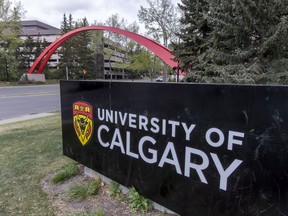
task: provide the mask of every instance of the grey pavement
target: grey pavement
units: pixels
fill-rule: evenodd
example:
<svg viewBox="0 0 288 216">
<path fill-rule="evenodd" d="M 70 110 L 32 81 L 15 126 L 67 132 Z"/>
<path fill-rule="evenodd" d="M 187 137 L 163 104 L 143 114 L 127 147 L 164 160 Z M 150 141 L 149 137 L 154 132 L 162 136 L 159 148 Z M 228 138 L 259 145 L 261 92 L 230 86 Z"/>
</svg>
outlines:
<svg viewBox="0 0 288 216">
<path fill-rule="evenodd" d="M 7 119 L 3 120 L 0 120 L 0 125 L 2 125 L 10 123 L 18 122 L 27 120 L 32 119 L 44 117 L 48 116 L 55 115 L 55 113 L 39 113 L 41 114 L 30 115 L 26 115 L 14 118 Z"/>
<path fill-rule="evenodd" d="M 60 100 L 59 85 L 39 85 L 35 86 L 28 86 L 6 87 L 0 87 L 0 125 L 12 122 L 21 121 L 33 118 L 41 117 L 51 115 L 51 111 L 52 112 L 60 110 Z"/>
<path fill-rule="evenodd" d="M 59 92 L 59 85 L 34 85 L 32 86 L 14 86 L 4 87 L 0 87 L 0 97 L 10 96 L 17 95 L 24 95 L 35 94 L 39 94 L 54 93 Z"/>
</svg>

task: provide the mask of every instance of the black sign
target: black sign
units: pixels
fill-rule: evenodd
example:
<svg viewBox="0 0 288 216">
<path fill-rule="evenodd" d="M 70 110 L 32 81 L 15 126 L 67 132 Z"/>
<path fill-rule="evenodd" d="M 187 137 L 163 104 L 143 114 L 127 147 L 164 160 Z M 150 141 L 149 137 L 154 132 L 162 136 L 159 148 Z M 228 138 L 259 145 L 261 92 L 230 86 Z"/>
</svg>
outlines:
<svg viewBox="0 0 288 216">
<path fill-rule="evenodd" d="M 69 157 L 127 187 L 133 186 L 143 195 L 183 216 L 220 216 L 288 215 L 288 86 L 218 85 L 194 84 L 143 83 L 123 82 L 75 81 L 61 81 L 61 100 L 64 154 Z"/>
</svg>

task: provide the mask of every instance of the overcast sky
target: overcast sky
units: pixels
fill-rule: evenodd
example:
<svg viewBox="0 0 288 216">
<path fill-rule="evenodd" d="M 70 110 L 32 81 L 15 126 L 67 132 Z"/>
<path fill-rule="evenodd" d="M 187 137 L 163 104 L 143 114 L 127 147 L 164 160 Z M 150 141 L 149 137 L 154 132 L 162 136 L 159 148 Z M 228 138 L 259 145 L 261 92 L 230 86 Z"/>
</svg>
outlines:
<svg viewBox="0 0 288 216">
<path fill-rule="evenodd" d="M 46 23 L 55 27 L 60 28 L 61 23 L 63 19 L 63 14 L 66 13 L 66 15 L 72 14 L 74 20 L 77 20 L 86 17 L 89 23 L 94 23 L 94 21 L 101 22 L 105 21 L 113 14 L 119 14 L 119 17 L 126 19 L 130 23 L 137 21 L 138 22 L 137 14 L 139 9 L 140 9 L 140 5 L 147 7 L 146 0 L 20 0 L 23 7 L 26 12 L 23 20 L 37 20 Z M 175 5 L 181 1 L 179 0 L 171 0 Z"/>
</svg>

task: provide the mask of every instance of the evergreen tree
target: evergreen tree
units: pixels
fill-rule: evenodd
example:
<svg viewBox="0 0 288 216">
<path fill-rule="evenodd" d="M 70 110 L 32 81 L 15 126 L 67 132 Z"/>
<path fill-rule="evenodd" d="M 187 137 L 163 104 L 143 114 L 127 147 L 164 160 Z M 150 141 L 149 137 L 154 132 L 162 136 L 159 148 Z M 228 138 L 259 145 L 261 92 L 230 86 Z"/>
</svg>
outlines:
<svg viewBox="0 0 288 216">
<path fill-rule="evenodd" d="M 34 48 L 35 44 L 32 37 L 31 36 L 27 36 L 20 48 L 19 55 L 18 53 L 17 59 L 19 63 L 19 67 L 18 65 L 19 70 L 23 72 L 24 73 L 29 69 L 30 65 L 34 58 Z"/>
<path fill-rule="evenodd" d="M 44 43 L 48 42 L 44 39 L 43 42 L 40 38 L 40 34 L 38 34 L 38 35 L 35 42 L 34 41 L 35 46 L 35 50 L 34 55 L 35 55 L 35 59 L 41 54 L 45 47 Z M 44 44 L 44 48 L 43 46 Z"/>
<path fill-rule="evenodd" d="M 74 36 L 63 43 L 60 50 L 59 51 L 60 61 L 58 66 L 59 66 L 61 77 L 59 78 L 66 78 L 66 73 L 68 69 L 69 72 L 69 77 L 74 79 L 78 78 L 77 63 L 76 58 L 77 60 L 75 47 L 76 42 Z M 71 14 L 69 14 L 69 18 L 67 20 L 66 14 L 63 15 L 63 20 L 61 24 L 61 34 L 63 35 L 68 32 L 74 29 L 74 22 Z"/>
<path fill-rule="evenodd" d="M 218 82 L 241 83 L 288 83 L 287 69 L 288 63 L 287 59 L 288 25 L 288 0 L 212 0 L 208 1 L 200 0 L 195 0 L 191 2 L 187 0 L 182 0 L 181 8 L 184 15 L 181 20 L 183 26 L 180 33 L 181 42 L 176 46 L 175 51 L 176 57 L 186 69 L 191 66 L 190 80 L 197 82 Z"/>
<path fill-rule="evenodd" d="M 77 63 L 79 74 L 79 78 L 89 79 L 96 78 L 95 63 L 95 59 L 93 53 L 93 52 L 90 48 L 91 42 L 92 44 L 91 36 L 91 32 L 89 31 L 84 31 L 86 32 L 82 32 L 78 35 L 77 35 L 75 39 L 76 41 L 75 47 L 77 51 Z M 77 25 L 75 26 L 84 27 L 89 26 L 89 24 L 86 18 L 84 18 L 75 24 Z"/>
<path fill-rule="evenodd" d="M 35 41 L 32 36 L 27 36 L 25 40 L 20 44 L 19 45 L 16 50 L 16 58 L 18 62 L 18 70 L 24 73 L 27 72 L 27 71 L 35 60 L 49 44 L 46 39 L 43 39 L 43 42 L 40 38 L 40 35 L 39 34 Z"/>
<path fill-rule="evenodd" d="M 180 18 L 180 22 L 182 27 L 177 35 L 178 35 L 181 43 L 174 43 L 173 47 L 176 58 L 180 63 L 181 70 L 189 72 L 192 66 L 194 76 L 201 75 L 204 71 L 207 66 L 207 56 L 209 52 L 209 33 L 213 30 L 213 26 L 207 19 L 209 12 L 209 1 L 205 0 L 181 0 L 182 4 L 178 5 L 182 12 L 182 17 Z"/>
<path fill-rule="evenodd" d="M 218 67 L 223 75 L 230 77 L 233 81 L 237 82 L 260 83 L 281 82 L 273 72 L 274 71 L 272 65 L 277 65 L 277 61 L 287 58 L 288 26 L 288 0 L 283 0 L 214 0 L 211 12 L 211 21 L 215 24 L 215 28 L 212 40 L 213 44 L 214 62 L 223 67 Z"/>
</svg>

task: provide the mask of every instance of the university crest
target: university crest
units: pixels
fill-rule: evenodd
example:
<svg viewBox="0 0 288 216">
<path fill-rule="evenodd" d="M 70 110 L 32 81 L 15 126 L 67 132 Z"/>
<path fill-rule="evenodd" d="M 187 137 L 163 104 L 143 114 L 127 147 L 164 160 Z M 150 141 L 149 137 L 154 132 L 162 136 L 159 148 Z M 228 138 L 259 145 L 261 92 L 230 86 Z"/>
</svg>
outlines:
<svg viewBox="0 0 288 216">
<path fill-rule="evenodd" d="M 82 145 L 85 145 L 90 139 L 92 135 L 93 131 L 93 107 L 89 104 L 85 102 L 80 101 L 73 103 L 73 120 L 74 128 L 78 138 Z"/>
</svg>

